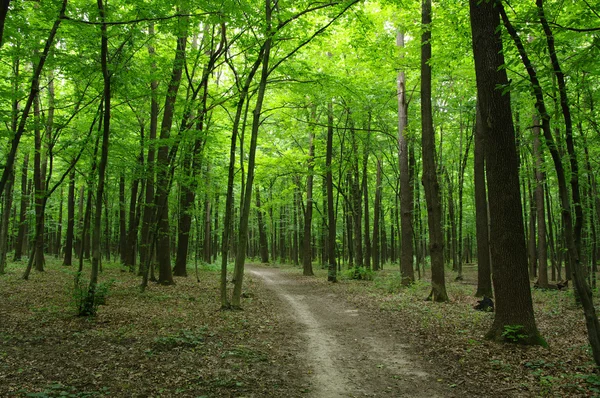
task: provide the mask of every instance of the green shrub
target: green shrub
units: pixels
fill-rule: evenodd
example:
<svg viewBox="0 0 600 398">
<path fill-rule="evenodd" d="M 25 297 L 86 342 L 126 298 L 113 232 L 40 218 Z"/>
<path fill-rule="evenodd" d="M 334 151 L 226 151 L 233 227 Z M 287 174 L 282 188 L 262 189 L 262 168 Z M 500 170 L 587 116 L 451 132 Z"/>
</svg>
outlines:
<svg viewBox="0 0 600 398">
<path fill-rule="evenodd" d="M 344 278 L 355 280 L 362 280 L 369 281 L 373 280 L 375 275 L 373 271 L 364 267 L 354 267 L 347 270 L 343 271 Z"/>
<path fill-rule="evenodd" d="M 114 280 L 96 284 L 93 290 L 90 289 L 88 281 L 80 279 L 76 281 L 76 283 L 72 292 L 72 302 L 77 312 L 78 316 L 96 316 L 99 305 L 106 305 L 107 298 L 109 294 L 110 287 L 114 284 Z"/>
</svg>

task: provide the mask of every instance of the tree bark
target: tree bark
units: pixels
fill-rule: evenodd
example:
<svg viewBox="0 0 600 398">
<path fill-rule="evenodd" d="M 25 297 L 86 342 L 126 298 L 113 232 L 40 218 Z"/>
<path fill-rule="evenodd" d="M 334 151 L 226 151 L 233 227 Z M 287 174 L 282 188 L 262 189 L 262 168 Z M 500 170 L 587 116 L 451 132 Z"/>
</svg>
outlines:
<svg viewBox="0 0 600 398">
<path fill-rule="evenodd" d="M 65 246 L 64 253 L 63 266 L 72 266 L 72 261 L 74 234 L 75 208 L 75 170 L 74 168 L 70 175 L 67 203 L 67 226 Z"/>
<path fill-rule="evenodd" d="M 154 204 L 154 186 L 156 172 L 155 167 L 156 141 L 158 126 L 158 115 L 159 111 L 158 98 L 158 80 L 151 80 L 151 87 L 150 125 L 145 178 L 145 190 L 142 221 L 140 252 L 140 262 L 139 275 L 145 275 L 148 270 L 147 267 L 152 267 L 154 253 L 151 249 L 152 245 L 150 239 L 150 231 L 156 210 Z M 156 72 L 155 51 L 154 46 L 148 45 L 148 52 L 151 59 L 151 71 Z M 154 36 L 154 24 L 150 22 L 149 29 L 149 36 Z"/>
<path fill-rule="evenodd" d="M 169 146 L 168 142 L 173 122 L 176 101 L 186 57 L 187 36 L 189 21 L 189 17 L 180 17 L 176 52 L 170 81 L 168 86 L 160 132 L 160 138 L 161 142 L 158 148 L 156 165 L 157 177 L 157 183 L 155 199 L 155 205 L 157 213 L 158 230 L 156 240 L 156 256 L 159 268 L 158 283 L 165 285 L 174 284 L 171 266 L 171 259 L 170 240 L 171 234 L 169 222 L 169 169 Z"/>
<path fill-rule="evenodd" d="M 489 201 L 491 256 L 494 267 L 493 283 L 496 301 L 494 322 L 487 334 L 488 338 L 502 340 L 506 327 L 513 327 L 519 324 L 520 342 L 527 344 L 545 344 L 538 332 L 534 315 L 527 266 L 527 254 L 519 183 L 518 160 L 509 94 L 504 94 L 500 88 L 509 85 L 506 73 L 500 32 L 497 28 L 500 22 L 498 9 L 494 1 L 470 0 L 470 14 L 479 105 L 485 142 L 485 155 Z"/>
<path fill-rule="evenodd" d="M 119 251 L 121 263 L 124 265 L 125 263 L 127 239 L 127 230 L 126 226 L 127 222 L 126 217 L 125 189 L 125 178 L 122 174 L 119 179 Z"/>
<path fill-rule="evenodd" d="M 544 189 L 545 180 L 543 160 L 541 152 L 540 129 L 538 117 L 536 113 L 533 118 L 533 153 L 535 161 L 535 176 L 536 184 L 535 191 L 536 211 L 538 235 L 538 285 L 542 288 L 548 288 L 548 270 L 546 234 L 545 206 Z"/>
<path fill-rule="evenodd" d="M 108 67 L 108 41 L 107 26 L 105 22 L 106 14 L 105 8 L 102 0 L 97 1 L 98 8 L 102 22 L 101 29 L 102 36 L 101 41 L 101 65 L 104 85 L 103 90 L 104 109 L 103 116 L 103 122 L 102 139 L 100 159 L 98 166 L 98 174 L 94 225 L 92 231 L 92 264 L 89 287 L 85 303 L 80 310 L 79 316 L 88 316 L 95 315 L 95 297 L 101 258 L 101 227 L 103 203 L 106 169 L 108 158 L 111 110 L 111 78 Z"/>
<path fill-rule="evenodd" d="M 446 291 L 443 252 L 442 216 L 440 195 L 435 156 L 435 135 L 433 124 L 431 97 L 431 68 L 429 64 L 431 57 L 431 0 L 422 0 L 422 24 L 424 28 L 421 39 L 421 101 L 423 168 L 422 180 L 426 197 L 429 234 L 429 248 L 431 261 L 432 281 L 432 290 L 429 297 L 434 301 L 439 302 L 448 301 L 448 296 Z"/>
<path fill-rule="evenodd" d="M 381 198 L 382 194 L 381 179 L 381 160 L 377 158 L 376 186 L 374 206 L 373 235 L 373 250 L 372 254 L 373 262 L 373 270 L 377 272 L 380 268 L 381 251 L 380 248 L 380 235 L 379 231 L 380 227 L 381 211 Z M 412 243 L 411 246 L 412 249 Z"/>
<path fill-rule="evenodd" d="M 400 266 L 401 270 L 402 284 L 406 286 L 412 284 L 414 281 L 413 227 L 412 222 L 414 203 L 413 205 L 413 190 L 410 181 L 408 142 L 406 135 L 408 105 L 406 99 L 406 79 L 404 71 L 399 71 L 397 79 L 398 101 L 398 154 L 400 178 L 401 247 Z M 404 36 L 402 32 L 398 30 L 396 45 L 400 48 L 404 48 Z"/>
<path fill-rule="evenodd" d="M 309 136 L 308 167 L 308 171 L 306 186 L 306 191 L 307 195 L 306 206 L 304 216 L 303 245 L 302 255 L 303 273 L 304 276 L 314 276 L 312 265 L 312 248 L 311 244 L 312 238 L 311 232 L 312 232 L 313 195 L 314 163 L 314 133 L 311 126 Z M 315 120 L 315 109 L 313 106 L 311 113 L 311 120 Z"/>
<path fill-rule="evenodd" d="M 479 105 L 477 105 L 477 112 L 475 128 L 474 159 L 474 177 L 476 229 L 477 251 L 478 281 L 477 286 L 476 297 L 492 297 L 493 293 L 492 287 L 490 254 L 489 243 L 489 221 L 485 174 L 485 140 Z"/>
<path fill-rule="evenodd" d="M 15 243 L 15 251 L 13 261 L 21 261 L 28 227 L 27 222 L 27 210 L 30 199 L 28 188 L 28 173 L 29 153 L 25 153 L 21 173 L 21 196 L 19 218 L 19 223 L 17 239 Z"/>
<path fill-rule="evenodd" d="M 326 145 L 326 189 L 327 193 L 328 241 L 328 254 L 327 258 L 328 270 L 328 276 L 327 280 L 330 282 L 337 282 L 336 248 L 336 229 L 334 209 L 333 182 L 332 164 L 333 150 L 333 109 L 332 102 L 329 100 L 328 107 L 327 142 Z"/>
<path fill-rule="evenodd" d="M 238 240 L 238 247 L 235 260 L 234 279 L 234 286 L 231 299 L 231 307 L 241 309 L 241 298 L 244 270 L 244 266 L 248 235 L 248 225 L 254 175 L 255 159 L 258 133 L 260 125 L 260 120 L 269 71 L 269 63 L 272 40 L 271 23 L 272 8 L 271 4 L 271 0 L 266 0 L 265 5 L 266 39 L 262 56 L 262 66 L 261 77 L 259 82 L 256 103 L 253 112 L 251 139 L 249 151 L 248 166 L 243 207 L 241 210 Z"/>
<path fill-rule="evenodd" d="M 5 187 L 5 191 L 3 199 L 3 211 L 0 218 L 2 222 L 0 226 L 0 275 L 5 273 L 6 263 L 7 265 L 8 240 L 10 215 L 12 206 L 14 179 L 14 173 L 9 176 L 9 178 Z"/>
<path fill-rule="evenodd" d="M 260 192 L 258 185 L 255 189 L 257 214 L 257 218 L 259 233 L 259 248 L 261 260 L 262 263 L 269 263 L 269 258 L 267 238 L 266 233 L 263 216 L 263 211 L 261 207 Z"/>
</svg>

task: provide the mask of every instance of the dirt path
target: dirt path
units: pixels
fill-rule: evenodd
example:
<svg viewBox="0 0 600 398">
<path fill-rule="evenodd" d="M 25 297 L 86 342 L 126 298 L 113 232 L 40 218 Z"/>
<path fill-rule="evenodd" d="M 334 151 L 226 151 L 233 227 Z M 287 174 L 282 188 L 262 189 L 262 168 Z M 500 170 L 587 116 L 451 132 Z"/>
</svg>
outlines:
<svg viewBox="0 0 600 398">
<path fill-rule="evenodd" d="M 279 270 L 252 265 L 247 267 L 248 275 L 261 281 L 277 295 L 279 303 L 290 322 L 286 345 L 306 364 L 307 369 L 298 371 L 307 373 L 310 381 L 310 392 L 312 397 L 421 397 L 426 398 L 455 396 L 451 390 L 439 385 L 434 378 L 425 372 L 416 357 L 408 353 L 408 347 L 402 344 L 401 337 L 392 333 L 390 329 L 362 310 L 350 306 L 325 288 L 320 288 L 305 280 L 295 278 Z"/>
</svg>

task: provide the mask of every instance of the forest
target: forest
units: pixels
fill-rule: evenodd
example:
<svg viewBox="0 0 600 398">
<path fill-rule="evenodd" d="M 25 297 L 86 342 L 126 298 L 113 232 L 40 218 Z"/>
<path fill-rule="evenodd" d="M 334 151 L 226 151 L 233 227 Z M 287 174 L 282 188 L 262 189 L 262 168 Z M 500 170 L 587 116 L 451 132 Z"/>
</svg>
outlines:
<svg viewBox="0 0 600 398">
<path fill-rule="evenodd" d="M 340 397 L 355 396 L 597 396 L 600 392 L 600 323 L 596 314 L 600 231 L 599 155 L 600 49 L 600 0 L 293 0 L 189 0 L 161 1 L 1 0 L 0 9 L 0 159 L 0 396 L 143 396 L 290 396 Z"/>
</svg>

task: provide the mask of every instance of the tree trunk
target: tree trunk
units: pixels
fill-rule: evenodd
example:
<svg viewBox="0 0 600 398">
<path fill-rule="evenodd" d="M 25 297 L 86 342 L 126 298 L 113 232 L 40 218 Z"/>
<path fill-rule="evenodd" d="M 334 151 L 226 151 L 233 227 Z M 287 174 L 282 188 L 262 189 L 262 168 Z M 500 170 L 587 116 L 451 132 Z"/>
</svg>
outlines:
<svg viewBox="0 0 600 398">
<path fill-rule="evenodd" d="M 122 174 L 119 179 L 119 251 L 121 263 L 125 266 L 126 260 L 127 231 L 126 224 L 126 214 L 125 191 L 125 178 Z"/>
<path fill-rule="evenodd" d="M 373 260 L 373 270 L 377 272 L 380 268 L 381 251 L 380 248 L 380 235 L 379 231 L 380 227 L 381 209 L 381 196 L 382 192 L 381 181 L 381 160 L 377 159 L 376 189 L 375 193 L 374 210 L 373 233 L 373 250 L 372 254 Z"/>
<path fill-rule="evenodd" d="M 3 207 L 1 216 L 0 233 L 0 275 L 5 273 L 6 263 L 7 265 L 8 240 L 10 215 L 12 206 L 14 179 L 14 173 L 9 176 L 5 189 L 3 200 Z"/>
<path fill-rule="evenodd" d="M 21 196 L 19 218 L 18 236 L 15 245 L 15 251 L 13 261 L 21 261 L 28 227 L 27 222 L 27 210 L 30 199 L 28 188 L 28 173 L 29 153 L 25 153 L 22 167 L 21 178 Z"/>
<path fill-rule="evenodd" d="M 68 196 L 67 201 L 67 223 L 66 240 L 65 244 L 63 266 L 71 266 L 72 264 L 73 245 L 74 235 L 75 207 L 75 170 L 74 168 L 70 175 L 69 184 Z"/>
<path fill-rule="evenodd" d="M 269 258 L 267 238 L 265 228 L 261 206 L 260 193 L 258 185 L 255 190 L 256 199 L 257 217 L 258 226 L 259 232 L 259 242 L 261 262 L 264 263 L 269 263 Z"/>
<path fill-rule="evenodd" d="M 236 254 L 234 274 L 234 286 L 231 299 L 231 304 L 233 308 L 241 308 L 241 297 L 243 281 L 245 256 L 248 236 L 248 225 L 250 210 L 250 205 L 254 175 L 255 160 L 258 132 L 261 120 L 260 119 L 264 97 L 266 89 L 269 72 L 269 61 L 272 41 L 271 30 L 271 15 L 272 11 L 270 0 L 266 0 L 265 15 L 267 37 L 264 46 L 264 53 L 262 56 L 262 66 L 261 77 L 258 86 L 258 90 L 256 102 L 253 112 L 252 128 L 248 162 L 248 167 L 243 206 L 241 210 L 238 240 L 238 249 Z"/>
<path fill-rule="evenodd" d="M 401 246 L 400 266 L 401 270 L 402 284 L 406 286 L 414 283 L 413 250 L 413 228 L 412 221 L 414 205 L 413 202 L 413 190 L 410 181 L 408 145 L 408 141 L 406 134 L 408 105 L 406 99 L 406 79 L 404 71 L 399 71 L 397 79 L 398 103 L 398 154 L 400 177 Z M 398 30 L 397 35 L 397 47 L 404 48 L 404 36 L 402 32 Z"/>
<path fill-rule="evenodd" d="M 149 135 L 145 179 L 145 190 L 142 221 L 140 252 L 140 261 L 139 274 L 144 275 L 148 272 L 148 267 L 152 268 L 154 253 L 151 247 L 153 246 L 150 240 L 150 231 L 156 210 L 154 206 L 154 191 L 155 174 L 156 136 L 157 138 L 159 105 L 158 104 L 158 80 L 151 80 L 151 87 L 150 131 Z M 155 55 L 155 50 L 153 46 L 149 45 L 148 50 L 151 60 L 151 71 L 155 72 L 157 67 L 154 59 Z M 154 24 L 150 23 L 148 33 L 150 37 L 154 35 Z"/>
<path fill-rule="evenodd" d="M 333 182 L 332 171 L 333 137 L 333 109 L 332 102 L 329 100 L 328 107 L 327 142 L 326 145 L 326 189 L 327 193 L 328 241 L 328 254 L 327 258 L 328 270 L 328 276 L 327 280 L 330 282 L 337 282 L 336 248 L 336 229 L 334 209 Z"/>
<path fill-rule="evenodd" d="M 160 132 L 160 144 L 157 151 L 156 169 L 157 173 L 157 183 L 155 199 L 156 215 L 158 226 L 156 241 L 156 256 L 159 267 L 159 275 L 158 282 L 164 285 L 174 284 L 171 266 L 171 247 L 170 243 L 171 235 L 169 220 L 169 193 L 168 188 L 170 184 L 169 171 L 169 146 L 168 142 L 173 122 L 176 100 L 181 80 L 186 54 L 187 36 L 189 17 L 181 17 L 179 23 L 179 31 L 176 52 L 171 77 L 167 91 Z"/>
<path fill-rule="evenodd" d="M 435 134 L 433 126 L 433 121 L 431 99 L 431 67 L 429 63 L 431 56 L 431 0 L 422 0 L 422 24 L 425 30 L 422 34 L 421 41 L 421 105 L 423 174 L 422 178 L 427 204 L 429 235 L 429 248 L 431 261 L 432 279 L 432 290 L 429 297 L 434 301 L 439 302 L 448 301 L 448 296 L 446 291 L 444 270 L 443 247 L 442 216 L 440 195 L 435 156 Z"/>
<path fill-rule="evenodd" d="M 470 9 L 478 98 L 485 143 L 485 155 L 489 201 L 491 257 L 494 266 L 495 316 L 494 322 L 487 334 L 488 338 L 502 340 L 507 327 L 519 326 L 519 342 L 529 344 L 544 344 L 543 339 L 539 336 L 534 317 L 527 266 L 527 257 L 519 182 L 518 161 L 509 95 L 498 88 L 509 84 L 506 73 L 500 32 L 497 28 L 500 23 L 498 9 L 494 2 L 482 2 L 470 0 Z"/>
<path fill-rule="evenodd" d="M 43 200 L 44 194 L 44 177 L 42 174 L 42 140 L 40 128 L 41 124 L 39 93 L 34 100 L 34 148 L 35 152 L 34 157 L 34 196 L 35 220 L 34 247 L 35 245 L 33 265 L 36 271 L 43 272 L 45 263 L 44 252 L 44 212 Z M 36 89 L 39 91 L 39 87 Z"/>
<path fill-rule="evenodd" d="M 309 140 L 308 163 L 308 172 L 306 186 L 306 191 L 307 195 L 306 206 L 304 216 L 303 245 L 302 255 L 303 273 L 304 276 L 314 276 L 312 265 L 312 251 L 311 242 L 313 203 L 313 190 L 314 168 L 314 136 L 313 129 L 310 128 Z M 313 106 L 311 113 L 311 120 L 315 120 L 315 109 Z"/>
<path fill-rule="evenodd" d="M 362 181 L 362 186 L 361 191 L 364 196 L 364 240 L 365 244 L 364 257 L 364 267 L 371 270 L 371 252 L 370 229 L 369 216 L 370 218 L 369 205 L 368 182 L 368 175 L 367 171 L 369 150 L 370 150 L 370 113 L 369 116 L 369 125 L 367 129 L 367 141 L 364 147 L 363 156 Z"/>
<path fill-rule="evenodd" d="M 492 289 L 489 238 L 489 221 L 485 175 L 485 140 L 479 105 L 477 105 L 477 112 L 475 128 L 474 159 L 474 177 L 476 229 L 477 251 L 478 281 L 477 286 L 476 297 L 492 297 L 493 293 Z"/>
<path fill-rule="evenodd" d="M 542 288 L 548 288 L 548 273 L 546 233 L 545 207 L 544 188 L 545 181 L 544 166 L 541 151 L 540 131 L 539 120 L 536 113 L 533 118 L 533 154 L 535 161 L 535 179 L 536 181 L 535 192 L 538 244 L 538 278 L 537 283 Z"/>
<path fill-rule="evenodd" d="M 92 266 L 89 287 L 85 303 L 80 310 L 79 316 L 88 316 L 95 315 L 95 296 L 101 259 L 101 229 L 104 189 L 108 156 L 109 137 L 110 131 L 111 103 L 111 79 L 108 67 L 108 43 L 107 26 L 105 22 L 105 9 L 102 0 L 98 0 L 98 7 L 102 21 L 101 30 L 102 34 L 101 45 L 101 63 L 104 85 L 103 94 L 104 106 L 103 121 L 102 140 L 100 160 L 98 167 L 98 175 L 96 197 L 96 202 L 94 224 L 92 231 Z"/>
</svg>

